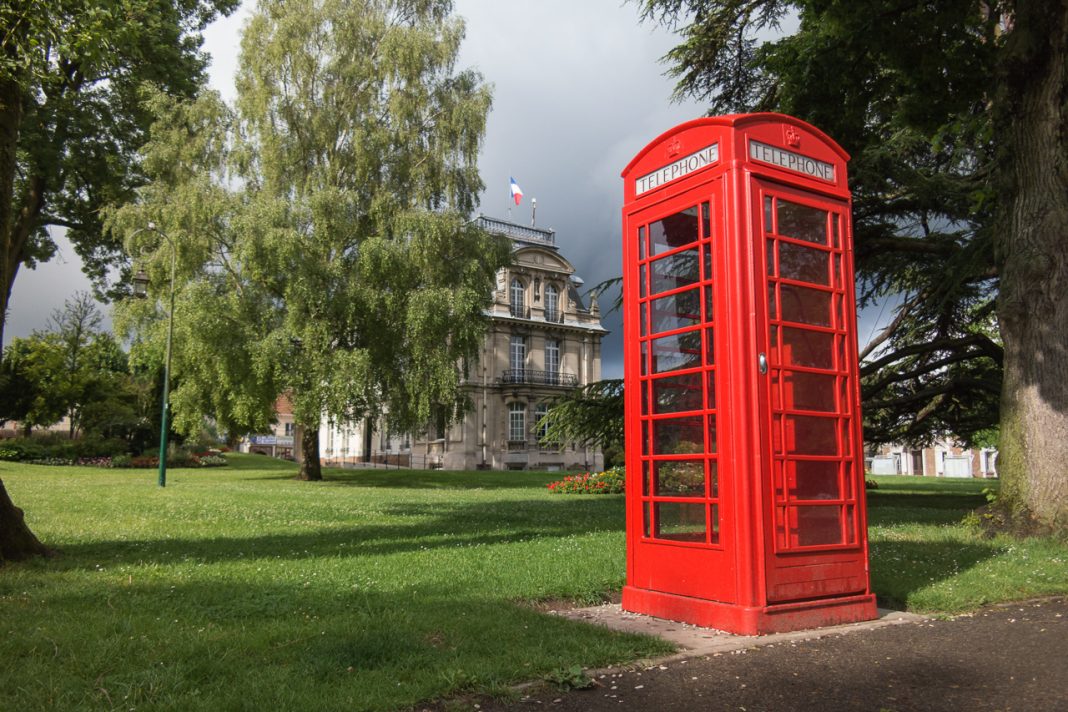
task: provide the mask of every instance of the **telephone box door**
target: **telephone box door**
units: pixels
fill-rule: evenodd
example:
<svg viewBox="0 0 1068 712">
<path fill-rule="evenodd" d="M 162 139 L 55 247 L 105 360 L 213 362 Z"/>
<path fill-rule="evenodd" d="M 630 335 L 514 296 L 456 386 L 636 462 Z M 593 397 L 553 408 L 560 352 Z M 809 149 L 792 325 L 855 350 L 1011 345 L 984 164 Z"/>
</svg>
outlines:
<svg viewBox="0 0 1068 712">
<path fill-rule="evenodd" d="M 731 526 L 724 525 L 730 516 L 723 503 L 731 502 L 732 477 L 723 448 L 729 440 L 719 416 L 717 393 L 721 379 L 716 358 L 720 324 L 719 301 L 714 295 L 722 273 L 723 239 L 717 207 L 721 182 L 717 180 L 628 216 L 628 236 L 627 289 L 632 291 L 625 315 L 628 325 L 627 357 L 638 376 L 640 395 L 627 405 L 638 410 L 638 418 L 628 417 L 628 439 L 640 440 L 641 497 L 628 497 L 628 517 L 642 528 L 632 554 L 632 586 L 674 594 L 731 602 L 736 598 Z"/>
<path fill-rule="evenodd" d="M 858 493 L 857 459 L 860 437 L 855 334 L 848 326 L 855 323 L 851 255 L 842 236 L 848 234 L 849 204 L 753 178 L 753 217 L 757 247 L 756 284 L 766 285 L 758 301 L 758 322 L 765 325 L 757 334 L 765 355 L 760 364 L 758 382 L 762 401 L 768 405 L 762 428 L 766 461 L 770 466 L 765 482 L 770 493 L 765 508 L 767 599 L 772 603 L 864 592 L 867 587 L 866 554 L 858 528 L 858 506 L 863 506 L 862 493 Z"/>
</svg>

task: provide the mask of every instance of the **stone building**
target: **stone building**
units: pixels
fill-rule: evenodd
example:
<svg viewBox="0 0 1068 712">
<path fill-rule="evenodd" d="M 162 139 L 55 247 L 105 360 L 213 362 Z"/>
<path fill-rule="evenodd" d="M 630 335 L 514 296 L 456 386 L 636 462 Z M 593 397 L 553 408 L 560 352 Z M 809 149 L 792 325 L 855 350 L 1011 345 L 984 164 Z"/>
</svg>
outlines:
<svg viewBox="0 0 1068 712">
<path fill-rule="evenodd" d="M 540 446 L 536 424 L 554 398 L 578 387 L 601 379 L 601 341 L 605 333 L 596 299 L 587 305 L 578 291 L 582 284 L 570 262 L 560 252 L 554 231 L 481 216 L 476 219 L 483 230 L 508 237 L 513 243 L 513 265 L 499 272 L 492 302 L 486 313 L 490 321 L 478 362 L 471 368 L 465 387 L 474 406 L 461 421 L 441 430 L 432 425 L 424 432 L 401 436 L 383 434 L 380 423 L 368 436 L 366 423 L 324 424 L 319 440 L 324 464 L 341 466 L 368 461 L 450 469 L 603 469 L 601 451 L 568 443 Z"/>
</svg>

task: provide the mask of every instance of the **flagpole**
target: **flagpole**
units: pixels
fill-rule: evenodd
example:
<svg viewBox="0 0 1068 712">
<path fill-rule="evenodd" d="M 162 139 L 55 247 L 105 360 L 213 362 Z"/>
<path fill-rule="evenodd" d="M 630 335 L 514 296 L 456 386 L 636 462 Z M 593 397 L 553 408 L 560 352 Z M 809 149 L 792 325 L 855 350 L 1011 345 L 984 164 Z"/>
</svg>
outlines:
<svg viewBox="0 0 1068 712">
<path fill-rule="evenodd" d="M 536 198 L 532 198 L 531 201 L 532 211 L 531 222 L 531 226 L 534 227 L 536 223 Z"/>
</svg>

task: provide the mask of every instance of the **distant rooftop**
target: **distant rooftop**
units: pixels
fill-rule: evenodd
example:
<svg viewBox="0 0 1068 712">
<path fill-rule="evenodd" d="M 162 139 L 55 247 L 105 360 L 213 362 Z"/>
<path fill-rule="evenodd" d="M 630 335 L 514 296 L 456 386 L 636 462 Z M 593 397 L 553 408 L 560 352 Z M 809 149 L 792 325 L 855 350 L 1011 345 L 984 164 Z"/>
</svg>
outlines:
<svg viewBox="0 0 1068 712">
<path fill-rule="evenodd" d="M 490 233 L 502 235 L 517 241 L 533 244 L 552 247 L 555 249 L 555 231 L 553 230 L 518 224 L 513 222 L 490 217 L 480 214 L 476 220 L 479 227 Z"/>
</svg>

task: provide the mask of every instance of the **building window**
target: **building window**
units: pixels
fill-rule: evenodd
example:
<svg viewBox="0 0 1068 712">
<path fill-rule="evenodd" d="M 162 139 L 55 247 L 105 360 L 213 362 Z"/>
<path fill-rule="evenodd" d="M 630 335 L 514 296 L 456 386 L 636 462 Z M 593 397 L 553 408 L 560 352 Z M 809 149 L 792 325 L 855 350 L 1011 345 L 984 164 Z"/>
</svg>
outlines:
<svg viewBox="0 0 1068 712">
<path fill-rule="evenodd" d="M 509 442 L 526 442 L 526 405 L 522 403 L 511 403 L 509 406 Z"/>
<path fill-rule="evenodd" d="M 509 367 L 513 371 L 513 375 L 521 375 L 525 369 L 526 361 L 526 340 L 524 336 L 518 335 L 512 335 L 510 340 L 509 363 Z"/>
<path fill-rule="evenodd" d="M 545 285 L 545 317 L 547 321 L 554 322 L 558 322 L 562 320 L 559 310 L 559 294 L 557 288 L 552 284 Z"/>
<path fill-rule="evenodd" d="M 559 379 L 558 377 L 560 365 L 560 344 L 558 340 L 554 339 L 547 339 L 545 343 L 545 368 L 547 375 L 548 382 L 552 384 L 559 384 Z"/>
<path fill-rule="evenodd" d="M 510 310 L 511 316 L 515 317 L 524 318 L 526 313 L 525 306 L 525 288 L 522 282 L 517 278 L 513 278 L 511 283 L 510 298 Z"/>
<path fill-rule="evenodd" d="M 535 406 L 534 415 L 535 433 L 539 443 L 548 433 L 548 427 L 540 421 L 548 414 L 548 405 L 544 403 L 541 403 Z"/>
<path fill-rule="evenodd" d="M 294 435 L 294 422 L 286 422 L 284 425 L 284 435 L 290 437 Z"/>
</svg>

